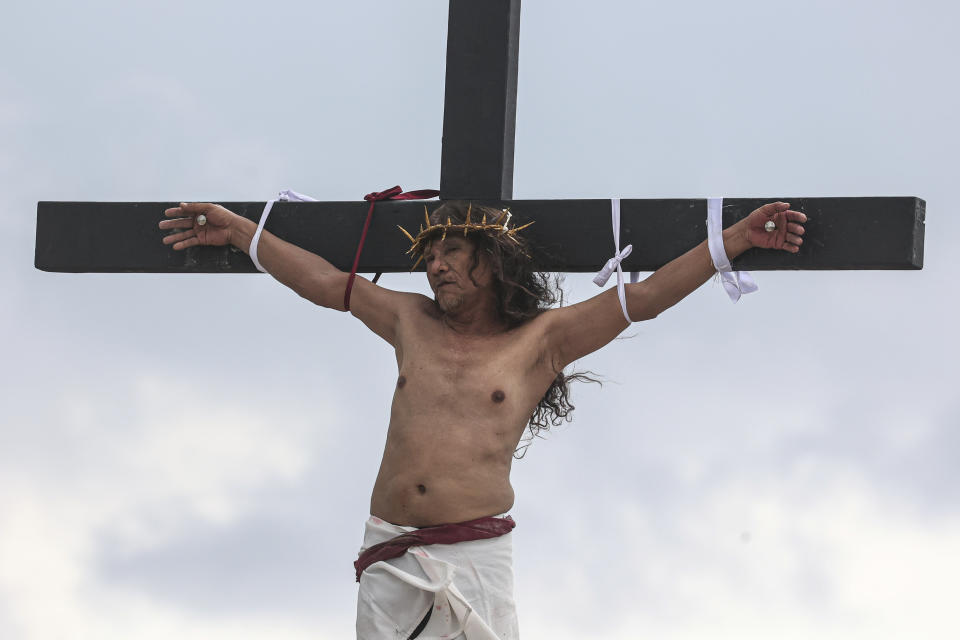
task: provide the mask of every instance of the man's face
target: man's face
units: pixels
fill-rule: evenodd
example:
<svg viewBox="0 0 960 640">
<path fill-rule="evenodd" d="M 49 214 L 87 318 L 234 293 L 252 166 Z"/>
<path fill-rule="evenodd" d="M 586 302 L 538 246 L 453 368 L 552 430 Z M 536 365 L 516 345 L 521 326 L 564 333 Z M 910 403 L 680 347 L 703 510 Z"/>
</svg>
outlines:
<svg viewBox="0 0 960 640">
<path fill-rule="evenodd" d="M 427 246 L 424 252 L 424 260 L 429 283 L 443 312 L 456 312 L 471 297 L 479 294 L 490 287 L 492 279 L 488 261 L 483 253 L 478 253 L 479 261 L 471 276 L 471 268 L 475 251 L 474 244 L 462 236 L 450 234 L 443 240 L 435 240 Z"/>
</svg>

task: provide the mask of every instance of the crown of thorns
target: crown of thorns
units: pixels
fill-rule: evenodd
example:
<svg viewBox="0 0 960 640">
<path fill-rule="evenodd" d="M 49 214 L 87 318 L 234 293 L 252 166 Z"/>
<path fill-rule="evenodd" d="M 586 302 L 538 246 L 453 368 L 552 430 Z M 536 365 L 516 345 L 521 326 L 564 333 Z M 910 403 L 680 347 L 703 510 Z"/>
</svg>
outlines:
<svg viewBox="0 0 960 640">
<path fill-rule="evenodd" d="M 481 231 L 491 233 L 498 233 L 508 238 L 514 242 L 520 244 L 516 237 L 516 233 L 532 225 L 534 220 L 521 226 L 508 227 L 512 214 L 508 208 L 503 210 L 496 220 L 488 221 L 486 211 L 482 215 L 480 222 L 471 221 L 472 202 L 468 207 L 464 223 L 453 224 L 448 216 L 446 223 L 431 224 L 426 205 L 424 205 L 426 226 L 421 225 L 418 235 L 414 236 L 401 226 L 396 225 L 412 243 L 411 247 L 406 251 L 408 255 L 419 255 L 411 270 L 412 272 L 424 258 L 423 252 L 428 238 L 441 231 L 441 242 L 446 238 L 447 233 L 462 230 L 465 238 L 470 231 Z"/>
</svg>

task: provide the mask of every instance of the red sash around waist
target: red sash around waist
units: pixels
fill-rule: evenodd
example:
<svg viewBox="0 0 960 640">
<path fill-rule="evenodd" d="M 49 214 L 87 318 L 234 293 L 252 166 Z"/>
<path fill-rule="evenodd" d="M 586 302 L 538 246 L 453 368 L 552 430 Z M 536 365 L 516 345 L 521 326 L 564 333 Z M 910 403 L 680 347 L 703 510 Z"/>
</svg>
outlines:
<svg viewBox="0 0 960 640">
<path fill-rule="evenodd" d="M 375 562 L 401 557 L 410 547 L 438 544 L 450 544 L 498 537 L 510 532 L 517 525 L 510 516 L 500 517 L 490 516 L 464 522 L 432 526 L 401 534 L 393 538 L 370 547 L 363 551 L 354 563 L 358 583 L 364 570 Z"/>
</svg>

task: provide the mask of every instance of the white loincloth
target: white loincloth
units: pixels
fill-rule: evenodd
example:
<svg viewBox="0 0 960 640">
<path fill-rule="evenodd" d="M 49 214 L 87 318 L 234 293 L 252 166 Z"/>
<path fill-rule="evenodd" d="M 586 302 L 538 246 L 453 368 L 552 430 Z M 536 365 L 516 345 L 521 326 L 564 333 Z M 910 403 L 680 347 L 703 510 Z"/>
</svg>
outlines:
<svg viewBox="0 0 960 640">
<path fill-rule="evenodd" d="M 450 544 L 439 544 L 410 548 L 404 556 L 370 565 L 360 578 L 356 629 L 358 640 L 406 640 L 424 618 L 429 608 L 433 608 L 430 619 L 416 640 L 518 640 L 518 629 L 515 604 L 513 598 L 512 533 L 493 538 Z M 362 550 L 417 528 L 393 525 L 372 515 L 366 523 Z"/>
</svg>

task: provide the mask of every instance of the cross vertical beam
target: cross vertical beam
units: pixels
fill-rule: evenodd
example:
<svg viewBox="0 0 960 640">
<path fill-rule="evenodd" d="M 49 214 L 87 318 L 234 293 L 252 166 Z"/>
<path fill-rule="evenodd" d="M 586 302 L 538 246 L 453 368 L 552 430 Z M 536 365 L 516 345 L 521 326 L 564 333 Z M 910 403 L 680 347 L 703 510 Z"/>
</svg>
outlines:
<svg viewBox="0 0 960 640">
<path fill-rule="evenodd" d="M 440 189 L 440 199 L 481 199 L 512 200 L 519 42 L 520 0 L 450 0 L 447 40 L 447 54 Z"/>
</svg>

